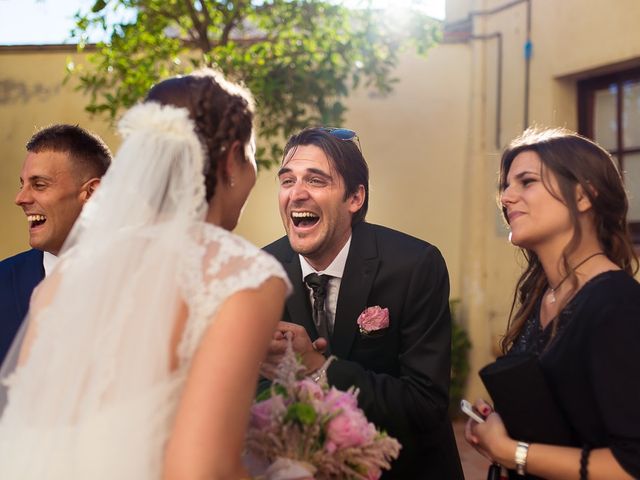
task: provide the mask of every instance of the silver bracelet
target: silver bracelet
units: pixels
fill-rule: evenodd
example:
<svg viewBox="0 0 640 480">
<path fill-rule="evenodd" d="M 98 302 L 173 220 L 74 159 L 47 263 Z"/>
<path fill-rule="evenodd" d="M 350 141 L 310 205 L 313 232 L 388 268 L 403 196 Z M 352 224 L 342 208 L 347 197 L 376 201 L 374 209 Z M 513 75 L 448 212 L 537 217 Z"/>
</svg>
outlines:
<svg viewBox="0 0 640 480">
<path fill-rule="evenodd" d="M 322 365 L 322 366 L 310 374 L 309 376 L 314 383 L 321 384 L 327 384 L 327 370 L 330 365 L 336 358 L 335 356 L 331 355 Z"/>
<path fill-rule="evenodd" d="M 518 475 L 524 476 L 526 471 L 527 457 L 530 444 L 523 442 L 518 442 L 515 452 L 514 458 L 516 465 L 516 471 Z"/>
</svg>

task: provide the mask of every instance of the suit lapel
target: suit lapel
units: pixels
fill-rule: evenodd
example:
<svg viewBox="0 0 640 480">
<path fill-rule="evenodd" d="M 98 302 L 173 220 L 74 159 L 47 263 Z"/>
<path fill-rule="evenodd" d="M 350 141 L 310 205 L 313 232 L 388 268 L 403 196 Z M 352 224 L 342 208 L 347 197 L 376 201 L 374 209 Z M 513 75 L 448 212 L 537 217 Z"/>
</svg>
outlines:
<svg viewBox="0 0 640 480">
<path fill-rule="evenodd" d="M 340 358 L 347 358 L 358 330 L 357 319 L 360 314 L 367 306 L 367 300 L 375 278 L 379 263 L 375 238 L 369 229 L 367 224 L 363 223 L 356 226 L 353 231 L 350 249 L 341 283 L 337 304 L 334 331 L 331 341 L 332 352 Z"/>
</svg>

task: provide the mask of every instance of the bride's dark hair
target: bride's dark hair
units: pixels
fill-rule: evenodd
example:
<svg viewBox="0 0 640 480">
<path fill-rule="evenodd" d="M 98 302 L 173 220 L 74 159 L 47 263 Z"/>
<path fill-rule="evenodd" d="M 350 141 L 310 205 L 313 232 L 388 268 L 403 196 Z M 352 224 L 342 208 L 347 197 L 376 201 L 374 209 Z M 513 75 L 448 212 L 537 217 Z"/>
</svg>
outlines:
<svg viewBox="0 0 640 480">
<path fill-rule="evenodd" d="M 233 142 L 238 141 L 244 145 L 251 139 L 254 111 L 254 102 L 251 94 L 247 89 L 228 81 L 219 73 L 210 69 L 204 69 L 188 75 L 170 78 L 155 85 L 148 93 L 145 101 L 153 101 L 165 105 L 171 105 L 188 109 L 195 124 L 197 134 L 205 150 L 206 159 L 204 169 L 207 203 L 213 197 L 217 181 L 216 174 L 218 161 L 225 155 Z"/>
</svg>

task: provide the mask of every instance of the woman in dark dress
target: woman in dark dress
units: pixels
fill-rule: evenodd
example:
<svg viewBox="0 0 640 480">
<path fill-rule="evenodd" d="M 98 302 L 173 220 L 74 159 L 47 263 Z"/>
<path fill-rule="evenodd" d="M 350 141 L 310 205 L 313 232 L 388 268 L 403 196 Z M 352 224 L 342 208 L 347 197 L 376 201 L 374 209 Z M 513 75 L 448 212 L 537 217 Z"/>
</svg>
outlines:
<svg viewBox="0 0 640 480">
<path fill-rule="evenodd" d="M 485 423 L 467 422 L 466 438 L 476 449 L 496 462 L 520 474 L 548 479 L 640 479 L 640 285 L 633 278 L 639 267 L 628 231 L 626 218 L 628 202 L 620 174 L 609 154 L 593 142 L 568 130 L 529 130 L 513 141 L 502 156 L 500 178 L 500 204 L 511 231 L 510 241 L 521 249 L 528 264 L 518 282 L 508 329 L 501 346 L 507 354 L 529 352 L 537 355 L 546 380 L 580 445 L 574 448 L 540 443 L 529 444 L 510 438 L 499 415 L 484 401 L 478 400 L 474 406 L 486 419 Z"/>
</svg>

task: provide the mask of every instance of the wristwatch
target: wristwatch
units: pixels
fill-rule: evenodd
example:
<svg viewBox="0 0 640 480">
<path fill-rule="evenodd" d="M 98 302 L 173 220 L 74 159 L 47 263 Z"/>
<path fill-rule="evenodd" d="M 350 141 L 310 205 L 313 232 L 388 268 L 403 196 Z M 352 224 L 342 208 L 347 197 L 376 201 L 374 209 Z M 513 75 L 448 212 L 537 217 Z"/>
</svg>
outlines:
<svg viewBox="0 0 640 480">
<path fill-rule="evenodd" d="M 514 458 L 516 465 L 516 471 L 518 475 L 524 476 L 526 468 L 528 452 L 530 444 L 523 442 L 518 442 L 515 452 Z"/>
</svg>

